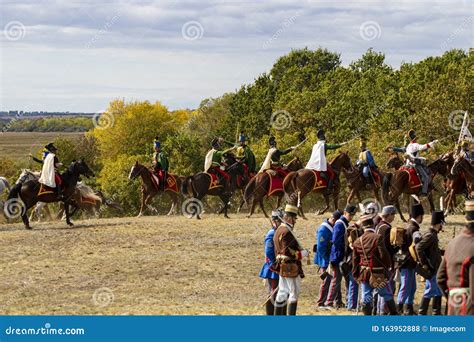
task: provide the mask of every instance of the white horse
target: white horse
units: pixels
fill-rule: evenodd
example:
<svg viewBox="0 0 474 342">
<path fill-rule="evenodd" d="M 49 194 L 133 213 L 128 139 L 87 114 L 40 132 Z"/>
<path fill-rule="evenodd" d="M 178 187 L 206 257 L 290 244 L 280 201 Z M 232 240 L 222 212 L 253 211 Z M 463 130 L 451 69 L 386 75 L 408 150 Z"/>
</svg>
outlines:
<svg viewBox="0 0 474 342">
<path fill-rule="evenodd" d="M 44 208 L 44 210 L 49 220 L 52 220 L 52 216 L 48 207 L 47 203 L 42 202 L 38 202 L 35 207 L 31 212 L 29 220 L 32 221 L 36 215 L 38 222 L 40 222 L 41 218 L 41 212 Z M 16 184 L 23 184 L 29 181 L 34 180 L 38 180 L 40 176 L 40 172 L 38 171 L 32 171 L 28 169 L 23 169 L 22 172 L 16 182 Z"/>
</svg>

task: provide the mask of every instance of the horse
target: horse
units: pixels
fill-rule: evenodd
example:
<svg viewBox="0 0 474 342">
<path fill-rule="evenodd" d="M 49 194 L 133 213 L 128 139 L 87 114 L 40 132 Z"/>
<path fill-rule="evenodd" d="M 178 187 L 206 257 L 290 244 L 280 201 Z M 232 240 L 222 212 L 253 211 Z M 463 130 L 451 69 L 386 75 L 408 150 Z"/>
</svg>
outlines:
<svg viewBox="0 0 474 342">
<path fill-rule="evenodd" d="M 186 177 L 181 186 L 181 190 L 182 194 L 188 197 L 186 204 L 183 209 L 187 214 L 188 212 L 190 218 L 195 217 L 197 219 L 201 219 L 200 215 L 203 209 L 201 201 L 203 197 L 207 195 L 219 197 L 224 204 L 219 213 L 224 213 L 224 218 L 229 218 L 228 213 L 229 202 L 234 192 L 238 187 L 237 179 L 239 176 L 244 177 L 244 170 L 241 162 L 236 160 L 232 153 L 225 153 L 223 157 L 226 170 L 231 177 L 231 181 L 228 187 L 224 186 L 219 180 L 218 176 L 207 172 L 200 172 L 191 176 Z"/>
<path fill-rule="evenodd" d="M 172 202 L 172 206 L 167 214 L 169 216 L 176 213 L 176 209 L 179 203 L 180 197 L 179 190 L 184 180 L 184 176 L 176 176 L 168 173 L 168 187 L 164 191 L 160 189 L 158 184 L 154 181 L 152 177 L 157 177 L 153 175 L 153 171 L 136 161 L 136 162 L 131 168 L 128 178 L 130 180 L 136 179 L 139 175 L 141 178 L 141 204 L 139 213 L 136 217 L 141 217 L 145 212 L 147 208 L 151 208 L 156 213 L 157 209 L 151 206 L 150 202 L 158 193 L 163 192 L 169 195 Z"/>
<path fill-rule="evenodd" d="M 465 179 L 467 190 L 468 195 L 470 196 L 474 190 L 474 167 L 470 161 L 466 160 L 462 154 L 458 154 L 455 159 L 453 164 L 450 170 L 450 174 L 454 176 L 460 175 L 461 170 Z"/>
<path fill-rule="evenodd" d="M 4 210 L 11 215 L 20 214 L 26 229 L 31 229 L 27 215 L 27 211 L 37 203 L 39 199 L 43 202 L 49 203 L 63 201 L 65 205 L 66 223 L 70 226 L 74 226 L 70 220 L 69 205 L 81 175 L 88 178 L 94 176 L 94 174 L 83 160 L 73 161 L 66 171 L 61 174 L 62 184 L 62 194 L 64 198 L 60 200 L 55 190 L 40 184 L 38 180 L 30 180 L 23 184 L 19 183 L 12 187 Z"/>
<path fill-rule="evenodd" d="M 362 172 L 363 171 L 358 168 L 353 167 L 352 170 L 346 170 L 344 167 L 342 170 L 344 175 L 346 179 L 347 184 L 350 191 L 346 203 L 350 204 L 355 195 L 361 203 L 362 201 L 360 192 L 365 190 L 372 191 L 375 198 L 377 202 L 380 202 L 380 198 L 379 193 L 381 187 L 380 183 L 375 182 L 373 183 L 368 183 Z M 378 172 L 381 179 L 384 175 L 379 171 Z"/>
<path fill-rule="evenodd" d="M 0 177 L 0 197 L 5 191 L 9 192 L 11 188 L 10 187 L 8 180 L 4 177 Z M 0 209 L 4 210 L 3 209 L 4 201 L 0 199 Z"/>
<path fill-rule="evenodd" d="M 393 204 L 395 205 L 402 221 L 407 222 L 401 211 L 399 201 L 398 199 L 401 194 L 420 195 L 422 186 L 420 184 L 414 187 L 410 186 L 410 176 L 408 171 L 404 169 L 398 169 L 393 173 L 389 172 L 385 173 L 382 182 L 382 196 L 384 205 Z M 445 177 L 449 171 L 449 162 L 448 157 L 442 156 L 426 166 L 430 175 L 430 183 L 427 197 L 430 205 L 430 210 L 434 212 L 434 206 L 432 192 L 430 191 L 434 188 L 433 180 L 436 175 L 440 174 Z"/>
<path fill-rule="evenodd" d="M 250 180 L 244 191 L 244 195 L 243 200 L 247 205 L 250 209 L 248 216 L 247 214 L 248 219 L 254 212 L 257 202 L 262 211 L 266 218 L 269 217 L 264 208 L 263 201 L 265 197 L 269 195 L 270 189 L 270 175 L 266 172 L 258 173 L 258 174 Z M 302 163 L 298 157 L 294 157 L 284 168 L 289 171 L 297 171 L 303 167 Z M 280 205 L 282 199 L 284 195 L 284 191 L 282 187 L 282 189 L 272 192 L 269 197 L 276 196 L 277 198 L 277 209 Z"/>
<path fill-rule="evenodd" d="M 104 205 L 112 208 L 122 212 L 123 208 L 117 203 L 106 198 L 101 191 L 94 191 L 92 188 L 81 182 L 80 181 L 77 185 L 71 202 L 72 210 L 70 213 L 71 218 L 75 214 L 78 209 L 84 211 L 90 215 L 94 215 L 97 219 L 101 212 L 101 206 Z M 63 202 L 62 204 L 61 202 L 58 214 L 58 218 L 64 218 L 64 212 L 65 210 Z"/>
<path fill-rule="evenodd" d="M 306 220 L 302 205 L 302 200 L 309 192 L 322 193 L 326 204 L 325 208 L 318 210 L 317 215 L 323 214 L 325 212 L 329 209 L 329 194 L 325 193 L 326 189 L 325 185 L 318 186 L 318 182 L 314 171 L 309 169 L 301 169 L 301 170 L 289 173 L 284 180 L 283 185 L 286 194 L 290 201 L 294 203 L 295 196 L 297 199 L 297 204 L 301 216 Z M 335 173 L 335 177 L 333 187 L 333 201 L 335 210 L 338 210 L 338 200 L 340 189 L 340 185 L 339 176 L 342 169 L 352 169 L 350 158 L 347 152 L 342 152 L 334 158 L 330 165 Z"/>
</svg>

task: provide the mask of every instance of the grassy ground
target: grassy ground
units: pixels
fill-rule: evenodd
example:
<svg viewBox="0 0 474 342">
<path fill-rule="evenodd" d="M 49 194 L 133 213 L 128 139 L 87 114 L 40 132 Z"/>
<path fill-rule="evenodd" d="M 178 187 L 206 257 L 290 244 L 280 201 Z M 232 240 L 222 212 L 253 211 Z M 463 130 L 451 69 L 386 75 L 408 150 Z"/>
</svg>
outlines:
<svg viewBox="0 0 474 342">
<path fill-rule="evenodd" d="M 246 219 L 243 215 L 232 214 L 230 220 L 212 215 L 205 215 L 201 221 L 178 217 L 151 216 L 139 218 L 119 218 L 76 221 L 74 228 L 68 228 L 64 222 L 36 223 L 33 230 L 27 232 L 20 223 L 0 225 L 0 249 L 2 253 L 0 260 L 0 314 L 67 314 L 156 315 L 209 314 L 214 315 L 241 314 L 258 315 L 264 313 L 263 303 L 267 291 L 258 276 L 263 260 L 263 239 L 269 227 L 268 221 L 263 218 Z M 319 312 L 315 305 L 319 282 L 316 266 L 305 266 L 306 276 L 303 280 L 298 312 L 307 315 L 330 314 L 355 314 L 344 310 Z M 314 243 L 315 230 L 322 218 L 309 215 L 309 220 L 297 222 L 296 233 L 305 247 L 310 248 Z M 448 223 L 441 237 L 442 247 L 452 238 L 453 227 L 462 228 L 463 216 L 448 217 Z M 419 283 L 416 301 L 418 304 L 423 286 Z"/>
<path fill-rule="evenodd" d="M 78 138 L 84 134 L 82 133 L 75 133 L 53 132 L 48 133 L 34 132 L 6 132 L 0 134 L 0 156 L 7 156 L 12 159 L 26 159 L 29 153 L 36 154 L 43 146 L 52 141 L 59 136 L 66 138 Z"/>
</svg>

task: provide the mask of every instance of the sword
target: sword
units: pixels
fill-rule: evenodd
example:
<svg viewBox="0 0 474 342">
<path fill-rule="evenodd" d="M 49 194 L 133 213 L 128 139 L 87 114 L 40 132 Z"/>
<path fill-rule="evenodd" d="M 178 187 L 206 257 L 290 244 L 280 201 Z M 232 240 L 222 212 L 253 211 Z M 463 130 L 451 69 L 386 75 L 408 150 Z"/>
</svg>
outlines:
<svg viewBox="0 0 474 342">
<path fill-rule="evenodd" d="M 268 301 L 271 300 L 271 299 L 277 292 L 279 288 L 279 286 L 277 286 L 268 296 L 264 302 L 263 302 L 262 306 L 265 306 Z"/>
</svg>

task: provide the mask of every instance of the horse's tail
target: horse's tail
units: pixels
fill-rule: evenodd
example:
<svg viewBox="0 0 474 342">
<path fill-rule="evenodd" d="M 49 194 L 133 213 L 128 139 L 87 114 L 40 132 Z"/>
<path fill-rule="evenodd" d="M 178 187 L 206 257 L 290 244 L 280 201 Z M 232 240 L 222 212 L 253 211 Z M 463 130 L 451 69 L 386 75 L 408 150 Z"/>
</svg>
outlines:
<svg viewBox="0 0 474 342">
<path fill-rule="evenodd" d="M 383 177 L 382 186 L 382 197 L 385 204 L 388 204 L 390 201 L 389 195 L 390 187 L 393 175 L 391 172 L 387 172 Z"/>
<path fill-rule="evenodd" d="M 194 196 L 194 193 L 192 184 L 193 180 L 193 176 L 189 176 L 185 178 L 181 185 L 181 191 L 183 195 L 188 196 Z"/>
<path fill-rule="evenodd" d="M 253 194 L 254 190 L 255 190 L 256 178 L 257 177 L 253 177 L 249 182 L 245 188 L 244 193 L 244 200 L 247 205 L 248 205 L 248 202 Z"/>
<path fill-rule="evenodd" d="M 19 183 L 18 183 L 14 185 L 9 192 L 8 199 L 9 200 L 13 198 L 18 198 L 21 190 L 21 188 L 23 184 Z"/>
</svg>

